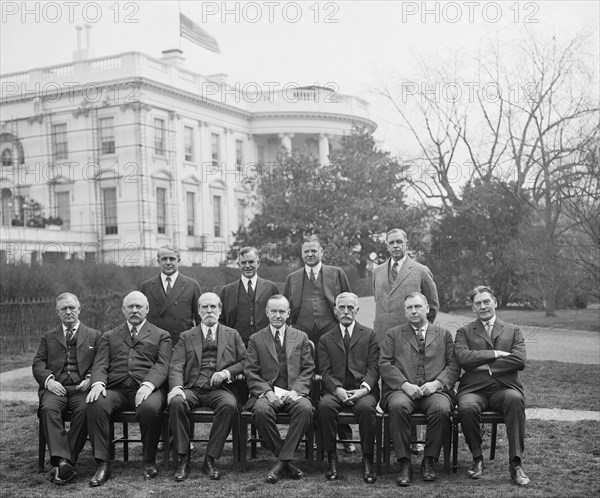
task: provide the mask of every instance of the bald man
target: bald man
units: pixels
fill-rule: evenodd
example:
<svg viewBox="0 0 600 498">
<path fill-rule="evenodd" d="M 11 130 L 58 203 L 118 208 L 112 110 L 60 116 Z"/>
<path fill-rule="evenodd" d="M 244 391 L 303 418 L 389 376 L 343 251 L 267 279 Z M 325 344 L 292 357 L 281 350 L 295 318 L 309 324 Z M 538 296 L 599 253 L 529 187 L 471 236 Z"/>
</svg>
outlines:
<svg viewBox="0 0 600 498">
<path fill-rule="evenodd" d="M 140 424 L 141 437 L 143 445 L 144 477 L 149 480 L 158 474 L 155 459 L 162 426 L 162 414 L 166 400 L 166 389 L 161 389 L 167 378 L 172 351 L 171 339 L 169 333 L 149 323 L 146 319 L 149 307 L 147 297 L 140 292 L 134 291 L 127 295 L 123 302 L 122 310 L 126 319 L 126 323 L 102 335 L 98 352 L 92 368 L 91 381 L 92 386 L 87 398 L 88 430 L 93 454 L 97 464 L 97 469 L 89 484 L 94 487 L 102 485 L 110 477 L 109 422 L 113 413 L 125 410 L 135 410 L 137 419 Z"/>
</svg>

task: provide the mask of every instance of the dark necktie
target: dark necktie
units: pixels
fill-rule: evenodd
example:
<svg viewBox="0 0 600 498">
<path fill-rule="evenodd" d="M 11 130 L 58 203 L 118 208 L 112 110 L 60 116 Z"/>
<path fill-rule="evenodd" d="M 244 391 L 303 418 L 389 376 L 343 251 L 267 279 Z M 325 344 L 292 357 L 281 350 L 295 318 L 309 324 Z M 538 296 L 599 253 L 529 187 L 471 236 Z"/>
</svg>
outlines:
<svg viewBox="0 0 600 498">
<path fill-rule="evenodd" d="M 348 351 L 351 338 L 349 333 L 348 328 L 345 328 L 345 332 L 343 338 L 343 340 L 346 351 Z"/>
<path fill-rule="evenodd" d="M 313 287 L 316 283 L 316 277 L 314 272 L 311 268 L 310 273 L 310 280 L 313 285 Z"/>
<path fill-rule="evenodd" d="M 280 332 L 278 328 L 276 331 L 275 338 L 275 342 L 276 350 L 279 355 L 280 352 L 282 347 L 281 343 Z"/>
<path fill-rule="evenodd" d="M 132 326 L 130 334 L 133 341 L 135 338 L 137 334 L 138 331 L 136 326 Z"/>
<path fill-rule="evenodd" d="M 166 279 L 167 284 L 166 289 L 166 294 L 168 295 L 172 288 L 171 279 L 171 277 L 169 276 L 167 276 Z"/>
<path fill-rule="evenodd" d="M 417 333 L 419 341 L 422 343 L 425 341 L 424 328 L 420 328 Z"/>
<path fill-rule="evenodd" d="M 250 280 L 249 279 L 248 284 L 247 291 L 249 296 L 252 298 L 253 298 L 254 292 L 252 285 L 252 281 Z"/>
<path fill-rule="evenodd" d="M 214 343 L 214 337 L 213 333 L 212 328 L 210 328 L 208 329 L 207 338 L 207 343 L 212 344 L 210 343 Z"/>
<path fill-rule="evenodd" d="M 67 330 L 67 334 L 66 338 L 67 340 L 67 344 L 69 344 L 73 341 L 75 334 L 75 330 L 72 328 L 68 328 Z"/>
<path fill-rule="evenodd" d="M 391 271 L 392 281 L 395 281 L 398 276 L 398 262 L 395 261 L 392 267 Z"/>
</svg>

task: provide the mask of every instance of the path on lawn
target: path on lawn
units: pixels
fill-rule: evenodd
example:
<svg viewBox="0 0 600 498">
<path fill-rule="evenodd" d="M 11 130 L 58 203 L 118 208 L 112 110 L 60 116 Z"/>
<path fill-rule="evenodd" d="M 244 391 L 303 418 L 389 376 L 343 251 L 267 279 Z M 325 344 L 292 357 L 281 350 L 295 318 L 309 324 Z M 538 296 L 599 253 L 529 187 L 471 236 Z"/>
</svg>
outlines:
<svg viewBox="0 0 600 498">
<path fill-rule="evenodd" d="M 542 328 L 533 324 L 529 326 L 520 326 L 525 339 L 528 359 L 543 361 L 552 360 L 570 363 L 589 364 L 598 364 L 600 360 L 600 333 L 594 332 L 559 329 Z M 589 411 L 554 409 L 528 408 L 526 414 L 528 419 L 569 421 L 590 420 L 600 421 L 600 411 Z M 37 391 L 8 391 L 3 389 L 3 384 L 32 376 L 31 367 L 25 367 L 0 374 L 0 401 L 17 401 L 38 403 Z M 474 319 L 470 317 L 443 313 L 439 313 L 435 321 L 448 329 L 454 336 L 458 328 Z M 360 310 L 357 317 L 358 321 L 371 328 L 374 320 L 374 303 L 372 297 L 362 297 L 360 301 Z"/>
</svg>

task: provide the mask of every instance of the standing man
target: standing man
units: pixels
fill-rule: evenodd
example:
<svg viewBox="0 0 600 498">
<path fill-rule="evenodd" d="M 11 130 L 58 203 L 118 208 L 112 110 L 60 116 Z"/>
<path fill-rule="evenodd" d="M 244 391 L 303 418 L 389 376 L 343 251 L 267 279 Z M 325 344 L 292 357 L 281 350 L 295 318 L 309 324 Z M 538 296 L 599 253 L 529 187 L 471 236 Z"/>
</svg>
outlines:
<svg viewBox="0 0 600 498">
<path fill-rule="evenodd" d="M 242 373 L 246 352 L 238 331 L 217 323 L 221 312 L 221 301 L 215 293 L 204 293 L 198 301 L 201 324 L 181 334 L 180 340 L 174 350 L 169 371 L 169 383 L 171 390 L 168 395 L 169 411 L 169 422 L 173 436 L 173 446 L 180 458 L 174 476 L 176 481 L 183 482 L 189 475 L 190 461 L 189 456 L 190 422 L 188 417 L 190 410 L 196 407 L 210 407 L 214 412 L 214 419 L 210 433 L 202 471 L 213 480 L 220 480 L 220 474 L 214 459 L 219 459 L 228 435 L 232 428 L 235 420 L 239 415 L 236 396 L 231 392 L 229 387 L 235 376 Z"/>
<path fill-rule="evenodd" d="M 51 480 L 57 484 L 65 484 L 73 480 L 77 475 L 73 468 L 87 439 L 87 422 L 85 398 L 90 387 L 90 371 L 97 351 L 101 332 L 89 328 L 79 321 L 80 305 L 77 297 L 70 293 L 63 293 L 57 297 L 56 309 L 61 325 L 43 335 L 32 364 L 33 374 L 39 385 L 39 409 L 40 421 L 46 438 L 52 467 Z M 66 411 L 71 411 L 71 422 L 68 434 L 64 427 L 62 414 Z"/>
<path fill-rule="evenodd" d="M 325 450 L 328 456 L 328 469 L 324 477 L 329 480 L 337 480 L 339 476 L 336 446 L 336 426 L 340 411 L 345 408 L 351 410 L 358 420 L 361 443 L 364 482 L 370 484 L 376 482 L 376 474 L 373 469 L 373 457 L 377 424 L 376 419 L 376 408 L 379 398 L 379 373 L 378 369 L 379 349 L 373 330 L 366 327 L 354 320 L 359 309 L 357 295 L 346 292 L 337 296 L 335 312 L 340 325 L 320 338 L 318 349 L 318 356 L 324 391 L 318 407 L 318 423 Z"/>
<path fill-rule="evenodd" d="M 290 325 L 305 332 L 316 347 L 321 336 L 337 326 L 335 315 L 335 297 L 342 293 L 351 291 L 347 276 L 342 268 L 322 264 L 323 249 L 317 236 L 313 235 L 304 238 L 301 248 L 304 267 L 288 275 L 285 282 L 284 296 L 290 301 L 291 311 Z M 349 425 L 341 425 L 338 431 L 341 440 L 348 440 L 352 438 L 352 432 Z M 353 443 L 344 443 L 345 450 L 349 453 L 355 453 L 356 449 Z M 318 373 L 319 369 L 318 362 L 316 366 Z"/>
<path fill-rule="evenodd" d="M 411 434 L 411 414 L 417 410 L 425 413 L 427 418 L 427 433 L 421 472 L 424 481 L 433 481 L 437 478 L 434 468 L 434 462 L 438 460 L 443 442 L 450 440 L 451 416 L 454 397 L 453 388 L 460 375 L 460 369 L 455 358 L 454 345 L 450 332 L 436 325 L 429 324 L 427 317 L 430 312 L 426 297 L 418 292 L 412 292 L 406 295 L 404 309 L 408 323 L 392 328 L 387 332 L 382 344 L 379 365 L 383 383 L 382 406 L 390 415 L 390 431 L 396 456 L 400 465 L 400 474 L 396 481 L 399 486 L 409 486 L 412 481 L 412 470 L 410 444 Z"/>
<path fill-rule="evenodd" d="M 525 406 L 523 388 L 517 373 L 525 367 L 526 353 L 524 340 L 518 326 L 506 323 L 496 317 L 497 301 L 491 288 L 484 286 L 476 286 L 470 294 L 472 308 L 478 319 L 459 329 L 456 336 L 456 353 L 459 364 L 465 371 L 460 382 L 458 392 L 458 407 L 463 433 L 473 456 L 473 464 L 467 475 L 473 479 L 481 478 L 484 471 L 483 457 L 481 447 L 481 412 L 487 408 L 501 412 L 505 418 L 509 450 L 510 475 L 513 482 L 520 486 L 526 486 L 531 482 L 521 467 L 521 460 L 524 450 L 525 422 Z"/>
<path fill-rule="evenodd" d="M 250 338 L 244 371 L 251 396 L 244 408 L 253 410 L 259 434 L 267 446 L 279 460 L 269 472 L 266 479 L 271 484 L 277 483 L 285 472 L 291 479 L 301 479 L 305 474 L 291 463 L 297 446 L 312 422 L 313 406 L 309 397 L 314 371 L 314 365 L 308 335 L 285 324 L 290 314 L 290 306 L 288 301 L 283 295 L 275 295 L 268 299 L 266 311 L 270 325 L 256 333 Z M 276 424 L 276 413 L 285 410 L 291 417 L 286 437 L 283 441 Z"/>
<path fill-rule="evenodd" d="M 169 333 L 149 323 L 146 319 L 148 311 L 148 301 L 142 292 L 135 291 L 128 294 L 123 301 L 123 312 L 126 319 L 126 323 L 102 335 L 99 348 L 92 370 L 91 382 L 92 387 L 86 399 L 88 406 L 88 428 L 93 454 L 97 463 L 97 469 L 89 484 L 93 486 L 100 486 L 110 477 L 109 428 L 110 417 L 113 413 L 134 408 L 140 427 L 143 447 L 144 475 L 146 479 L 154 478 L 158 473 L 155 461 L 157 446 L 162 430 L 162 414 L 166 399 L 166 389 L 160 389 L 167 378 L 172 349 Z"/>
<path fill-rule="evenodd" d="M 180 333 L 191 328 L 200 323 L 197 304 L 201 293 L 200 287 L 197 281 L 178 273 L 178 266 L 180 262 L 180 256 L 178 248 L 170 243 L 159 248 L 157 254 L 157 260 L 162 272 L 159 275 L 143 282 L 139 289 L 147 298 L 149 303 L 148 321 L 157 327 L 168 331 L 171 336 L 173 347 L 178 343 Z"/>
<path fill-rule="evenodd" d="M 260 265 L 260 260 L 257 249 L 253 247 L 243 247 L 238 253 L 237 263 L 241 273 L 240 279 L 223 287 L 219 297 L 222 303 L 222 313 L 220 319 L 221 323 L 238 331 L 246 347 L 252 334 L 268 326 L 269 322 L 265 312 L 268 299 L 272 296 L 279 293 L 277 286 L 272 282 L 258 276 L 257 271 Z"/>
<path fill-rule="evenodd" d="M 425 296 L 429 304 L 429 310 L 427 318 L 430 323 L 434 322 L 439 306 L 437 288 L 429 268 L 411 259 L 407 253 L 407 236 L 403 230 L 395 228 L 386 233 L 386 244 L 391 256 L 386 262 L 376 268 L 373 273 L 373 287 L 375 303 L 375 316 L 374 329 L 380 344 L 390 328 L 403 324 L 407 321 L 404 309 L 404 299 L 410 292 L 420 292 Z"/>
</svg>

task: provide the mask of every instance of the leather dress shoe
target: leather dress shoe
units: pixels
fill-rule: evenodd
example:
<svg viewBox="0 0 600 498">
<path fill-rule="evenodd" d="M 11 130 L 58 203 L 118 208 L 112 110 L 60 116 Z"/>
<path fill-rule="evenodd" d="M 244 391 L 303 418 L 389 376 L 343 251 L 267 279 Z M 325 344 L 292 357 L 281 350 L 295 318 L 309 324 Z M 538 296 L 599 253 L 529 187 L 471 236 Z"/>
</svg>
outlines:
<svg viewBox="0 0 600 498">
<path fill-rule="evenodd" d="M 366 483 L 371 484 L 376 482 L 377 478 L 376 474 L 373 469 L 373 463 L 372 456 L 363 456 L 362 460 L 363 468 L 363 481 Z"/>
<path fill-rule="evenodd" d="M 220 480 L 220 474 L 218 469 L 215 464 L 214 457 L 210 456 L 206 456 L 203 465 L 202 469 L 205 474 L 212 480 Z"/>
<path fill-rule="evenodd" d="M 275 466 L 271 469 L 267 475 L 266 480 L 268 483 L 275 484 L 281 479 L 286 468 L 286 462 L 279 460 Z"/>
<path fill-rule="evenodd" d="M 352 443 L 345 443 L 343 444 L 345 452 L 349 454 L 352 454 L 357 452 L 357 450 L 356 446 Z"/>
<path fill-rule="evenodd" d="M 71 463 L 67 459 L 61 458 L 59 461 L 57 468 L 57 478 L 67 483 L 73 480 L 77 475 Z M 63 483 L 57 482 L 61 484 Z"/>
<path fill-rule="evenodd" d="M 484 471 L 484 465 L 482 457 L 481 459 L 474 460 L 471 469 L 467 472 L 468 476 L 472 479 L 478 479 L 482 478 Z"/>
<path fill-rule="evenodd" d="M 144 462 L 144 478 L 147 479 L 151 479 L 157 476 L 158 474 L 158 470 L 155 461 Z"/>
<path fill-rule="evenodd" d="M 530 479 L 526 475 L 520 465 L 510 468 L 511 480 L 517 485 L 522 486 L 526 486 L 530 484 Z"/>
<path fill-rule="evenodd" d="M 188 478 L 190 469 L 190 462 L 188 454 L 184 455 L 183 454 L 179 456 L 178 466 L 174 474 L 174 478 L 176 482 L 181 482 Z"/>
<path fill-rule="evenodd" d="M 400 463 L 400 473 L 396 481 L 397 485 L 402 487 L 406 487 L 410 485 L 412 481 L 413 475 L 412 464 L 409 459 L 402 459 Z"/>
<path fill-rule="evenodd" d="M 339 479 L 338 464 L 338 457 L 336 452 L 329 452 L 328 455 L 328 468 L 325 474 L 325 479 L 332 481 Z"/>
<path fill-rule="evenodd" d="M 93 487 L 100 486 L 108 480 L 110 476 L 110 466 L 108 461 L 98 461 L 96 471 L 94 475 L 90 480 L 89 485 Z"/>
<path fill-rule="evenodd" d="M 302 470 L 292 464 L 291 461 L 287 461 L 289 462 L 286 462 L 286 467 L 285 469 L 287 474 L 291 479 L 296 480 L 303 478 L 305 474 Z"/>
<path fill-rule="evenodd" d="M 425 457 L 422 462 L 421 467 L 421 472 L 423 480 L 427 482 L 435 481 L 437 478 L 433 465 L 433 457 Z"/>
<path fill-rule="evenodd" d="M 53 466 L 49 474 L 50 483 L 51 482 L 52 482 L 58 485 L 66 485 L 67 483 L 68 482 L 62 480 L 58 475 L 58 466 Z"/>
</svg>

